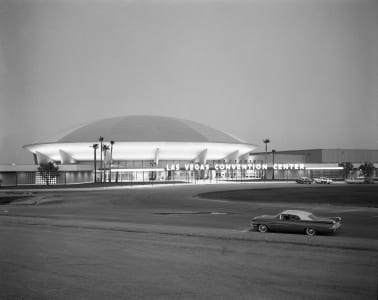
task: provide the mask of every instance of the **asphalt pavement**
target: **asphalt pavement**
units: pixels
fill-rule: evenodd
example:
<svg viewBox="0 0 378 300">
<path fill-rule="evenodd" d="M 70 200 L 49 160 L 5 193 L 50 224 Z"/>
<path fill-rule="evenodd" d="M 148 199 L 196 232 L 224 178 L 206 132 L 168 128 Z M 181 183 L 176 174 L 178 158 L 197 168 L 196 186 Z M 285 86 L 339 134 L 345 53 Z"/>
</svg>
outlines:
<svg viewBox="0 0 378 300">
<path fill-rule="evenodd" d="M 233 298 L 244 299 L 376 299 L 378 279 L 378 211 L 376 207 L 359 206 L 350 202 L 346 205 L 333 205 L 314 201 L 319 197 L 335 196 L 335 190 L 323 188 L 309 189 L 291 184 L 262 184 L 249 185 L 190 185 L 136 188 L 32 192 L 31 197 L 0 206 L 0 299 L 226 299 Z M 249 231 L 249 219 L 255 215 L 273 213 L 289 208 L 306 209 L 321 215 L 341 215 L 344 221 L 342 229 L 338 234 L 310 237 L 299 234 L 261 233 Z M 250 201 L 205 195 L 204 193 L 232 190 L 242 191 L 246 189 L 256 190 L 265 189 L 267 199 L 281 188 L 280 193 L 289 193 L 293 189 L 299 192 L 297 201 L 263 201 L 260 196 Z M 315 200 L 302 202 L 302 198 Z"/>
</svg>

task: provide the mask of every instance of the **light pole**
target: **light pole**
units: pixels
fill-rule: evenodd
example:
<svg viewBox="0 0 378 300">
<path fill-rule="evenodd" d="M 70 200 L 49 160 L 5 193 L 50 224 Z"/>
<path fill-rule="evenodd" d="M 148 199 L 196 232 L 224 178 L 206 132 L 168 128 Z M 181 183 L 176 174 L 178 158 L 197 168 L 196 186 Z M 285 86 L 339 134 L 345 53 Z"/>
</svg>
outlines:
<svg viewBox="0 0 378 300">
<path fill-rule="evenodd" d="M 270 140 L 268 138 L 264 138 L 266 139 L 263 139 L 263 141 L 265 144 L 265 163 L 267 160 L 267 146 L 269 142 L 270 144 Z M 266 172 L 264 172 L 264 179 L 266 179 Z"/>
<path fill-rule="evenodd" d="M 276 152 L 277 151 L 273 149 L 272 152 L 272 156 L 273 170 L 272 180 L 275 180 L 275 172 L 274 174 L 275 168 L 274 170 L 275 159 L 274 161 L 275 156 L 274 156 Z"/>
<path fill-rule="evenodd" d="M 94 150 L 94 183 L 96 183 L 97 179 L 96 170 L 97 166 L 96 168 L 96 155 L 98 147 L 98 144 L 94 144 L 91 146 Z"/>
<path fill-rule="evenodd" d="M 109 182 L 111 182 L 111 175 L 112 163 L 113 147 L 113 146 L 115 142 L 113 141 L 114 140 L 110 141 L 110 146 L 111 144 L 110 151 L 110 162 L 109 177 Z"/>
<path fill-rule="evenodd" d="M 103 141 L 104 139 L 101 135 L 99 139 L 100 143 L 100 182 L 102 182 L 102 171 L 101 171 L 103 167 L 102 153 L 103 151 Z"/>
</svg>

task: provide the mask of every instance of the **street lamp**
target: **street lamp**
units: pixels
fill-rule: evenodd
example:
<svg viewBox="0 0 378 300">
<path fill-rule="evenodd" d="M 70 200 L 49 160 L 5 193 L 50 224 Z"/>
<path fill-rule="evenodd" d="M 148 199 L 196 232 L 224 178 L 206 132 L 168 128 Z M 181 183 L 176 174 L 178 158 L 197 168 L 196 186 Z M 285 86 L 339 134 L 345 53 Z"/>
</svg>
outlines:
<svg viewBox="0 0 378 300">
<path fill-rule="evenodd" d="M 265 163 L 267 160 L 267 146 L 269 142 L 270 144 L 270 140 L 268 138 L 264 138 L 266 139 L 263 139 L 263 141 L 265 144 Z M 266 172 L 264 172 L 264 179 L 266 179 Z"/>
<path fill-rule="evenodd" d="M 113 150 L 113 146 L 115 142 L 113 140 L 111 141 L 110 142 L 111 146 L 110 151 L 110 162 L 109 177 L 109 182 L 111 182 L 111 175 L 112 163 L 113 159 L 112 161 Z"/>
<path fill-rule="evenodd" d="M 275 180 L 275 175 L 274 170 L 275 172 L 274 166 L 275 162 L 274 158 L 276 158 L 274 156 L 276 152 L 277 151 L 273 149 L 272 152 L 272 156 L 273 170 L 272 180 Z"/>
<path fill-rule="evenodd" d="M 101 135 L 99 139 L 100 143 L 100 156 L 101 154 L 100 161 L 100 170 L 104 167 L 103 166 L 102 154 L 103 150 L 103 141 L 104 139 Z M 102 182 L 102 172 L 100 171 L 100 178 L 100 182 Z"/>
<path fill-rule="evenodd" d="M 94 182 L 95 184 L 97 179 L 96 178 L 97 175 L 96 174 L 96 153 L 98 148 L 98 144 L 93 144 L 93 145 L 89 147 L 92 147 L 94 150 Z"/>
</svg>

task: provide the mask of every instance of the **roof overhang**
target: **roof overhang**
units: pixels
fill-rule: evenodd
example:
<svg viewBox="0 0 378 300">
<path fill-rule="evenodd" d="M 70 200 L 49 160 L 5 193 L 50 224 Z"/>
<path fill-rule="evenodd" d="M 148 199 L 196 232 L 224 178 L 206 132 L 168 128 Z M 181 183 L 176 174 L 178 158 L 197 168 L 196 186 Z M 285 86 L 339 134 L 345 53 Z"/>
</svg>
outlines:
<svg viewBox="0 0 378 300">
<path fill-rule="evenodd" d="M 115 142 L 112 156 L 113 160 L 156 160 L 157 154 L 159 160 L 194 160 L 202 156 L 206 153 L 206 160 L 219 160 L 228 159 L 232 153 L 238 153 L 238 157 L 233 157 L 233 159 L 237 159 L 254 150 L 257 145 L 230 143 L 176 142 Z M 33 153 L 39 153 L 44 155 L 55 161 L 63 161 L 62 153 L 76 161 L 92 161 L 94 158 L 94 150 L 92 145 L 99 142 L 95 141 L 92 143 L 48 143 L 25 145 L 24 148 Z M 101 159 L 97 148 L 97 160 Z"/>
</svg>

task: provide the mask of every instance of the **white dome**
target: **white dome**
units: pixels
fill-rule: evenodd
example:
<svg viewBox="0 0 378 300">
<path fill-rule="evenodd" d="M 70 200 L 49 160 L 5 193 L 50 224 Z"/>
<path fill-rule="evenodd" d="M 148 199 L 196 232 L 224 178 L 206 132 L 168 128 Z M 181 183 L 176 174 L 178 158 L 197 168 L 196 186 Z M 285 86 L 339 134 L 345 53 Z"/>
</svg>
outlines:
<svg viewBox="0 0 378 300">
<path fill-rule="evenodd" d="M 113 149 L 113 160 L 187 160 L 204 159 L 211 160 L 236 159 L 246 155 L 257 147 L 247 143 L 231 135 L 202 124 L 195 122 L 176 118 L 156 116 L 123 116 L 96 121 L 80 127 L 55 138 L 48 139 L 44 142 L 23 146 L 28 150 L 37 155 L 38 161 L 47 160 L 61 161 L 63 163 L 77 163 L 81 161 L 93 161 L 93 150 L 92 145 L 99 142 L 99 136 L 104 137 L 104 143 L 108 144 L 111 140 L 115 142 Z"/>
</svg>

